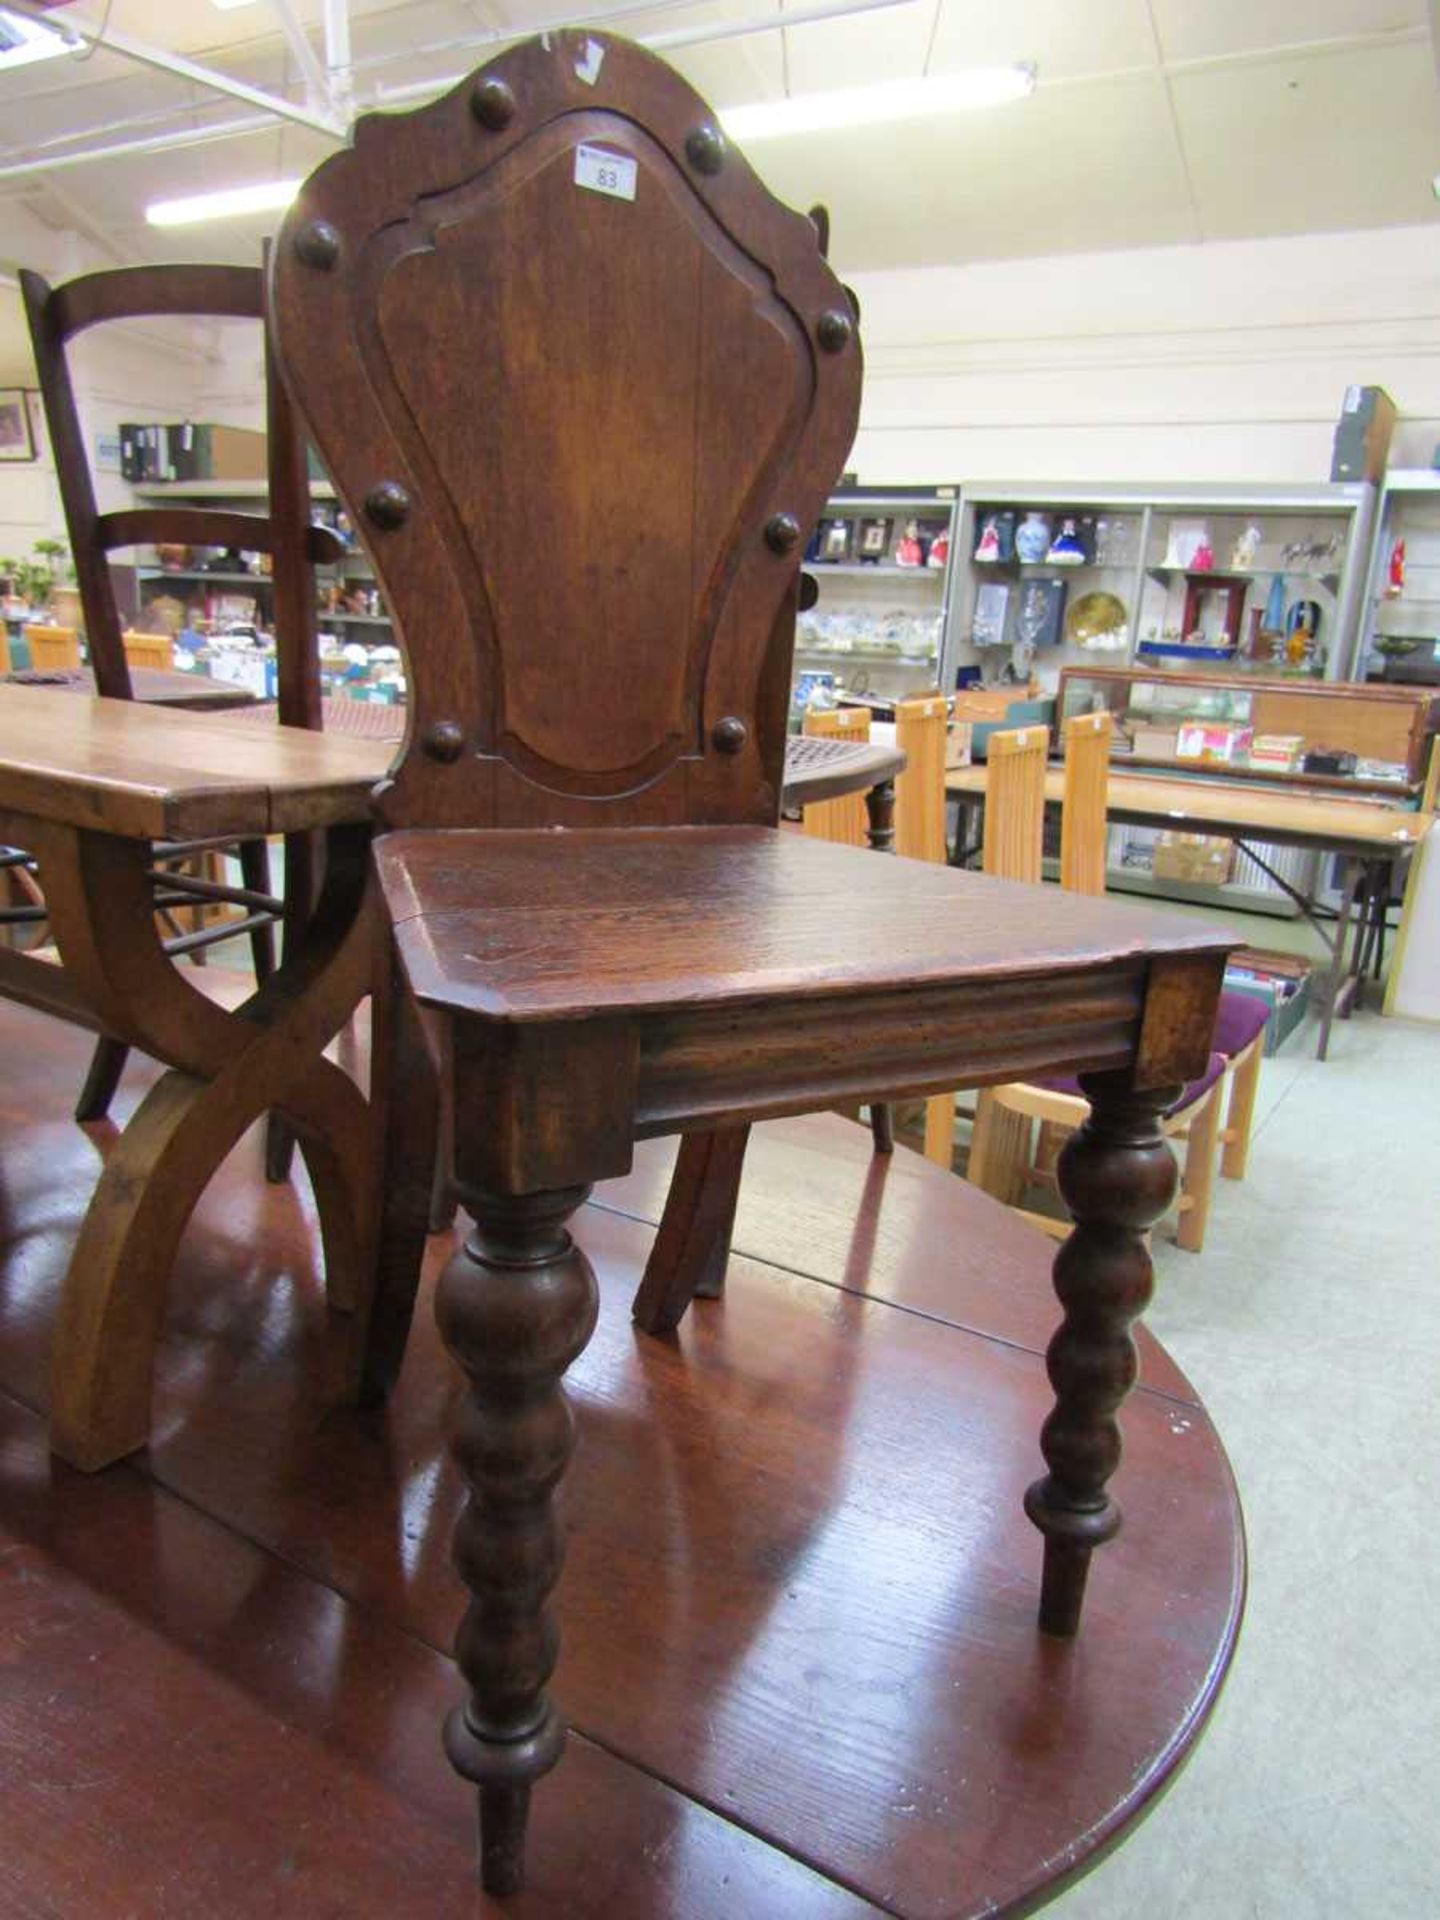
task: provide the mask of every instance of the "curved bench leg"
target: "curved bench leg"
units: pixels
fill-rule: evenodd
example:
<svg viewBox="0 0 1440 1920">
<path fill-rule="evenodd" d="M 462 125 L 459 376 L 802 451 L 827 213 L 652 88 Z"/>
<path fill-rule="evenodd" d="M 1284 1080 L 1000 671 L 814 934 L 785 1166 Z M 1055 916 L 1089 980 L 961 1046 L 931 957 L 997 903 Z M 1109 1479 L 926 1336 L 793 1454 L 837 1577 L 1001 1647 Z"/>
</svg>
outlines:
<svg viewBox="0 0 1440 1920">
<path fill-rule="evenodd" d="M 80 1124 L 93 1123 L 105 1119 L 127 1062 L 129 1049 L 126 1044 L 103 1035 L 96 1043 L 89 1068 L 74 1110 L 74 1120 Z"/>
<path fill-rule="evenodd" d="M 93 1471 L 148 1443 L 154 1362 L 176 1248 L 202 1192 L 237 1140 L 275 1098 L 262 1081 L 250 1099 L 237 1098 L 232 1075 L 210 1083 L 174 1070 L 154 1085 L 111 1152 L 81 1228 L 64 1283 L 53 1349 L 51 1439 L 52 1449 L 81 1470 Z M 313 1075 L 303 1092 L 274 1100 L 299 1126 L 319 1213 L 332 1304 L 355 1304 L 366 1245 L 370 1207 L 366 1181 L 368 1113 L 359 1091 L 335 1070 Z"/>
</svg>

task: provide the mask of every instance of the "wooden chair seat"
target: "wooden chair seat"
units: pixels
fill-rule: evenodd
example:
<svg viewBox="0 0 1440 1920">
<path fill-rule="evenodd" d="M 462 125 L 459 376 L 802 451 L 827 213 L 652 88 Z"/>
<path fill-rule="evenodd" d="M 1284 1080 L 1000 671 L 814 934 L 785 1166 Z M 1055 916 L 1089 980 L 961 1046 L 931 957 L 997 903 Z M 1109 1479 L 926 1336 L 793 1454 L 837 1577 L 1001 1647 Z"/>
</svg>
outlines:
<svg viewBox="0 0 1440 1920">
<path fill-rule="evenodd" d="M 1212 1052 L 1204 1073 L 1187 1084 L 1182 1093 L 1166 1112 L 1166 1118 L 1193 1106 L 1215 1087 L 1225 1072 L 1226 1062 L 1224 1053 L 1219 1050 Z M 1065 1074 L 1046 1074 L 1037 1077 L 1035 1084 L 1046 1091 L 1084 1099 L 1078 1076 Z"/>
<path fill-rule="evenodd" d="M 422 1004 L 513 1026 L 744 1006 L 771 1018 L 789 996 L 801 997 L 830 1022 L 860 993 L 907 995 L 915 1006 L 912 1062 L 896 1087 L 940 1079 L 944 1068 L 926 1067 L 918 997 L 926 987 L 993 977 L 997 990 L 1084 961 L 1121 972 L 1152 948 L 1161 928 L 1177 946 L 1213 947 L 1213 934 L 1147 908 L 1097 902 L 922 862 L 878 859 L 865 850 L 756 827 L 681 827 L 656 829 L 399 831 L 376 842 L 377 866 L 408 980 Z M 800 1097 L 777 1096 L 774 1111 L 826 1104 L 829 1078 L 839 1099 L 852 1057 L 863 1074 L 862 1033 L 835 1031 L 835 1059 L 815 1066 Z M 1056 1060 L 1055 1036 L 1038 1005 L 1033 1018 L 1036 1056 Z M 1061 1006 L 1051 1018 L 1062 1028 L 1075 1018 L 1077 1060 L 1093 1058 L 1093 1029 L 1082 1039 L 1074 1008 Z"/>
</svg>

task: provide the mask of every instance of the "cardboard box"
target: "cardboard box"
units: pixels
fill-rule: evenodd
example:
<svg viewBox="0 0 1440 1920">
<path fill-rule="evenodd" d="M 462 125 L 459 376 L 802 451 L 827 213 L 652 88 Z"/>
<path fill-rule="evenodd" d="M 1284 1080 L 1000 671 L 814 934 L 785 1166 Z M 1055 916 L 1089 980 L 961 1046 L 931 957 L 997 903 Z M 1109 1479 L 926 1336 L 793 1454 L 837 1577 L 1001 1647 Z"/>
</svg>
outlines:
<svg viewBox="0 0 1440 1920">
<path fill-rule="evenodd" d="M 945 765 L 947 770 L 968 767 L 972 760 L 972 724 L 965 721 L 951 720 L 947 723 Z"/>
<path fill-rule="evenodd" d="M 1331 480 L 1340 482 L 1379 481 L 1384 475 L 1397 415 L 1395 404 L 1383 388 L 1357 385 L 1347 387 L 1333 442 Z"/>
<path fill-rule="evenodd" d="M 219 480 L 262 480 L 266 479 L 266 435 L 260 431 L 222 425 L 212 425 L 202 431 L 208 434 L 208 472 L 196 476 Z M 201 458 L 203 463 L 205 453 L 202 447 Z"/>
<path fill-rule="evenodd" d="M 1228 881 L 1233 870 L 1235 849 L 1231 840 L 1165 830 L 1156 842 L 1152 872 L 1156 878 L 1178 880 L 1206 886 L 1219 886 Z"/>
<path fill-rule="evenodd" d="M 1177 757 L 1178 728 L 1141 725 L 1131 727 L 1132 752 L 1137 756 L 1156 759 L 1172 759 Z"/>
<path fill-rule="evenodd" d="M 1184 724 L 1178 730 L 1176 756 L 1181 759 L 1195 760 L 1205 764 L 1229 764 L 1247 757 L 1253 737 L 1252 728 L 1222 725 Z"/>
<path fill-rule="evenodd" d="M 1251 766 L 1271 766 L 1285 770 L 1292 770 L 1298 766 L 1304 750 L 1304 738 L 1300 735 L 1259 734 L 1254 737 L 1250 745 L 1249 758 Z"/>
</svg>

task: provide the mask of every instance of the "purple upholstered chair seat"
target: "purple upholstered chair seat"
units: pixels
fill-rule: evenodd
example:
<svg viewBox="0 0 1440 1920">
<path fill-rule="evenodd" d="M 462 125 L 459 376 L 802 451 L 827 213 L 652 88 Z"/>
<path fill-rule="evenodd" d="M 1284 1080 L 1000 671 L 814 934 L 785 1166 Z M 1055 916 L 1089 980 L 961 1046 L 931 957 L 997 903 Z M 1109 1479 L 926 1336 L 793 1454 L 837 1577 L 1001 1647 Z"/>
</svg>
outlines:
<svg viewBox="0 0 1440 1920">
<path fill-rule="evenodd" d="M 1264 1032 L 1269 1010 L 1263 1001 L 1252 995 L 1232 991 L 1222 993 L 1212 1044 L 1213 1048 L 1228 1060 L 1232 1060 Z"/>
<path fill-rule="evenodd" d="M 1213 1087 L 1225 1071 L 1226 1057 L 1222 1052 L 1212 1052 L 1204 1074 L 1187 1085 L 1180 1097 L 1167 1111 L 1167 1115 L 1183 1110 L 1197 1101 Z M 1040 1076 L 1032 1083 L 1048 1091 L 1080 1098 L 1084 1096 L 1077 1077 L 1068 1075 Z"/>
</svg>

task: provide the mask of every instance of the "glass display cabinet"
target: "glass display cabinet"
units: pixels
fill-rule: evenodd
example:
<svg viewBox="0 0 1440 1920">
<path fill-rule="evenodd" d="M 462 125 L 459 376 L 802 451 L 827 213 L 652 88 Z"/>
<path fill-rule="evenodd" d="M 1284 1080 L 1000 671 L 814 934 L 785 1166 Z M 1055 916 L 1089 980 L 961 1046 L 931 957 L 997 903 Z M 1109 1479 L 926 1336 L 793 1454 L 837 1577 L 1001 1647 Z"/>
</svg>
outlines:
<svg viewBox="0 0 1440 1920">
<path fill-rule="evenodd" d="M 956 663 L 978 667 L 986 683 L 1036 676 L 1052 691 L 1065 668 L 1146 660 L 1161 669 L 1317 679 L 1343 677 L 1353 660 L 1375 490 L 1366 484 L 1301 487 L 1124 488 L 1113 486 L 1044 486 L 978 482 L 965 487 L 951 619 Z"/>
<path fill-rule="evenodd" d="M 1057 706 L 1058 725 L 1077 714 L 1107 710 L 1115 717 L 1112 756 L 1137 770 L 1215 774 L 1303 788 L 1408 797 L 1420 792 L 1440 714 L 1440 695 L 1420 689 L 1350 683 L 1263 679 L 1256 675 L 1188 674 L 1130 669 L 1062 669 Z"/>
</svg>

